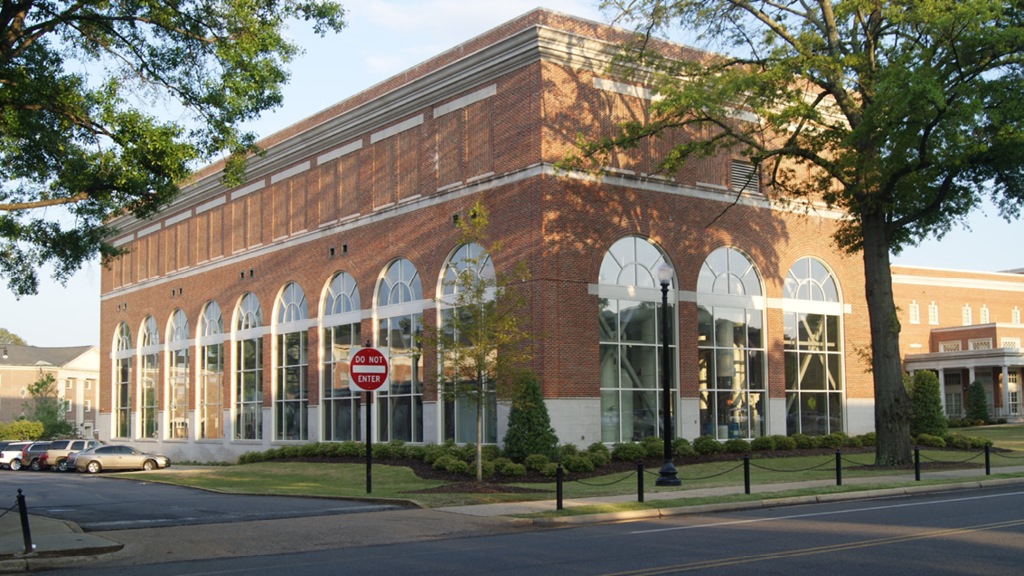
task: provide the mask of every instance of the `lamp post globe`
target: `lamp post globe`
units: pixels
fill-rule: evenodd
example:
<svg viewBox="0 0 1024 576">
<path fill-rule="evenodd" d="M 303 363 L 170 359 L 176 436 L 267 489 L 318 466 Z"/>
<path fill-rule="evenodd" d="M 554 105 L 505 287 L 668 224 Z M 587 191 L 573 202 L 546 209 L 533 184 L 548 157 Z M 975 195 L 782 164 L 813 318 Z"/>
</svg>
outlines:
<svg viewBox="0 0 1024 576">
<path fill-rule="evenodd" d="M 662 312 L 661 316 L 662 354 L 661 378 L 662 382 L 662 432 L 664 443 L 664 460 L 663 465 L 659 472 L 659 477 L 655 482 L 655 486 L 680 486 L 681 482 L 677 475 L 677 471 L 672 461 L 672 441 L 674 433 L 670 416 L 672 403 L 670 384 L 671 380 L 670 343 L 670 329 L 671 323 L 669 319 L 668 294 L 674 271 L 667 263 L 663 263 L 656 271 L 662 292 Z"/>
</svg>

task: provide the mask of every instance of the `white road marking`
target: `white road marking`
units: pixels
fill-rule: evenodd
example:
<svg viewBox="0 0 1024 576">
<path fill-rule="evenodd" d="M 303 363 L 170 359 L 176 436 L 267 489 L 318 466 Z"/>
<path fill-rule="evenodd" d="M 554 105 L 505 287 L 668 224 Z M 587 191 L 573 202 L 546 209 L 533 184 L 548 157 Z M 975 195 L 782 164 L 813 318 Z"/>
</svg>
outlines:
<svg viewBox="0 0 1024 576">
<path fill-rule="evenodd" d="M 769 518 L 761 518 L 721 522 L 717 523 L 683 526 L 629 532 L 626 534 L 644 534 L 669 531 L 714 527 L 772 521 L 844 514 L 869 511 L 951 503 L 1011 496 L 1022 496 L 1024 492 L 1011 493 L 950 499 L 937 501 L 900 504 L 836 511 L 812 513 Z"/>
</svg>

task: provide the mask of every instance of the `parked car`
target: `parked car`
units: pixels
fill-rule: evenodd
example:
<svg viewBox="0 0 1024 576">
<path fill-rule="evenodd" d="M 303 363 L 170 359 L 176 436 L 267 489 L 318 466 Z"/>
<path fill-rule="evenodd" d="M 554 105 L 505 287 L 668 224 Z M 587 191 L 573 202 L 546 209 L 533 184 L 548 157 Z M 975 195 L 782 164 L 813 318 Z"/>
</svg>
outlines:
<svg viewBox="0 0 1024 576">
<path fill-rule="evenodd" d="M 40 458 L 45 454 L 51 442 L 47 441 L 43 442 L 34 442 L 23 447 L 20 454 L 15 456 L 11 459 L 9 464 L 11 469 L 17 471 L 25 468 L 29 468 L 34 471 L 38 471 L 42 469 L 40 462 Z"/>
<path fill-rule="evenodd" d="M 169 467 L 171 464 L 170 459 L 164 456 L 144 453 L 126 445 L 111 445 L 109 446 L 100 446 L 78 452 L 69 458 L 69 467 L 73 459 L 74 468 L 79 471 L 87 471 L 91 473 L 97 473 L 103 470 L 152 470 Z"/>
<path fill-rule="evenodd" d="M 31 444 L 31 442 L 23 441 L 15 441 L 7 444 L 0 452 L 0 467 L 7 468 L 11 468 L 12 461 L 16 458 L 19 459 L 18 469 L 20 469 L 20 460 L 22 456 L 22 450 Z"/>
<path fill-rule="evenodd" d="M 57 440 L 52 442 L 47 451 L 40 459 L 40 465 L 44 468 L 49 467 L 55 471 L 66 471 L 70 469 L 67 462 L 68 456 L 72 453 L 102 445 L 102 443 L 95 440 L 71 439 L 69 440 Z"/>
</svg>

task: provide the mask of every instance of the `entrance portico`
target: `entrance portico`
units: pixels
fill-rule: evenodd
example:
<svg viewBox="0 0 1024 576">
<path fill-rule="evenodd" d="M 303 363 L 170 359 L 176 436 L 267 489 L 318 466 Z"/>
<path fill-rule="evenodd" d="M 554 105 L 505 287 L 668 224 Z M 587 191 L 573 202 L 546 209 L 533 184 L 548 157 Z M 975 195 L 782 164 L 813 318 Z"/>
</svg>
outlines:
<svg viewBox="0 0 1024 576">
<path fill-rule="evenodd" d="M 960 418 L 964 416 L 967 387 L 977 379 L 985 386 L 990 412 L 993 418 L 1005 418 L 1012 421 L 1021 421 L 1021 373 L 1024 368 L 1024 353 L 1017 347 L 924 353 L 926 354 L 908 354 L 905 358 L 905 368 L 912 374 L 919 370 L 929 370 L 938 373 L 944 412 L 951 418 Z"/>
</svg>

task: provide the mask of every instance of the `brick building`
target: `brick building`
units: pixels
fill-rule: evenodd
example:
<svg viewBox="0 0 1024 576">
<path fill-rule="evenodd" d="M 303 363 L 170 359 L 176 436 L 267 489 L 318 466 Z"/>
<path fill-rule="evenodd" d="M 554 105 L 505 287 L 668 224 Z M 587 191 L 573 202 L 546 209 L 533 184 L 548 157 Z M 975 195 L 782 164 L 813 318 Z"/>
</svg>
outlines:
<svg viewBox="0 0 1024 576">
<path fill-rule="evenodd" d="M 870 341 L 861 260 L 836 251 L 829 242 L 839 215 L 818 206 L 778 206 L 766 200 L 748 163 L 726 155 L 692 162 L 676 175 L 654 174 L 654 160 L 683 133 L 613 157 L 601 176 L 555 169 L 580 133 L 598 137 L 630 117 L 642 116 L 652 94 L 641 85 L 625 84 L 606 73 L 622 29 L 537 9 L 382 82 L 264 140 L 267 156 L 251 160 L 245 184 L 229 190 L 220 183 L 220 164 L 202 170 L 171 207 L 150 221 L 117 220 L 115 244 L 131 251 L 102 273 L 101 413 L 96 425 L 102 439 L 123 439 L 176 458 L 230 460 L 245 451 L 302 441 L 361 439 L 366 404 L 347 390 L 347 350 L 366 341 L 391 350 L 392 391 L 374 401 L 374 441 L 473 440 L 472 417 L 459 402 L 442 402 L 422 381 L 436 370 L 436 356 L 414 344 L 418 326 L 436 324 L 445 307 L 443 279 L 458 271 L 463 255 L 488 246 L 459 246 L 456 222 L 478 198 L 491 211 L 490 238 L 504 246 L 480 274 L 526 262 L 531 277 L 519 287 L 528 296 L 531 327 L 547 337 L 536 343 L 534 360 L 556 431 L 564 443 L 631 440 L 658 433 L 660 418 L 657 311 L 662 297 L 655 270 L 667 262 L 674 270 L 671 283 L 675 433 L 688 438 L 708 433 L 720 439 L 791 433 L 865 432 L 873 429 L 872 382 L 859 350 Z M 501 405 L 487 409 L 486 440 L 501 440 L 506 419 Z M 698 55 L 692 50 L 664 42 L 658 49 L 679 59 Z"/>
<path fill-rule="evenodd" d="M 29 386 L 46 374 L 52 374 L 56 382 L 59 396 L 66 401 L 65 419 L 76 424 L 85 438 L 92 438 L 97 429 L 95 425 L 99 402 L 99 388 L 100 352 L 96 346 L 61 347 L 52 348 L 12 345 L 0 345 L 0 422 L 11 422 L 23 416 L 30 416 L 33 400 L 28 391 Z"/>
</svg>

